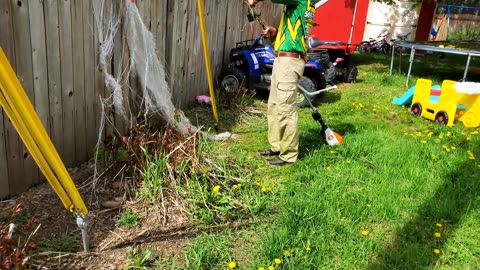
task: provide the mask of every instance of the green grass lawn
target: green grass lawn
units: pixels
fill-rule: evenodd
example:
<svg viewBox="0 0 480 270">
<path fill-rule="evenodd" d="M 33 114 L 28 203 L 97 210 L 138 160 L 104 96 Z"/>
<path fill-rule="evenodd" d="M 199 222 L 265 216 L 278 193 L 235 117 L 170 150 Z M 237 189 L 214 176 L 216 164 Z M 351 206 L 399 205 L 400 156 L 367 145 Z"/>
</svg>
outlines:
<svg viewBox="0 0 480 270">
<path fill-rule="evenodd" d="M 300 157 L 296 164 L 279 168 L 271 166 L 255 152 L 268 147 L 266 117 L 238 110 L 232 111 L 220 106 L 220 127 L 238 134 L 238 140 L 214 143 L 211 154 L 234 157 L 236 162 L 249 170 L 238 173 L 243 179 L 241 188 L 231 186 L 225 181 L 218 196 L 232 196 L 256 198 L 254 205 L 263 205 L 250 213 L 233 220 L 244 225 L 237 228 L 228 227 L 200 235 L 185 251 L 185 269 L 229 269 L 229 262 L 235 262 L 235 269 L 267 269 L 270 265 L 277 269 L 480 269 L 478 237 L 480 233 L 480 173 L 480 136 L 477 128 L 466 128 L 459 122 L 451 129 L 421 118 L 414 118 L 409 112 L 409 108 L 393 105 L 392 98 L 406 92 L 405 75 L 398 72 L 398 65 L 392 77 L 388 75 L 390 58 L 380 55 L 355 55 L 359 70 L 358 83 L 339 85 L 339 89 L 323 94 L 317 107 L 331 128 L 343 135 L 346 144 L 333 147 L 326 146 L 319 135 L 320 127 L 311 117 L 309 109 L 299 109 Z M 417 59 L 412 73 L 439 83 L 444 79 L 459 80 L 463 75 L 464 60 L 451 55 L 440 61 L 436 55 L 429 55 L 428 61 Z M 192 122 L 212 124 L 210 111 L 189 112 Z M 254 98 L 252 106 L 261 111 L 266 111 L 266 99 Z M 472 77 L 478 77 L 478 60 L 471 63 Z M 408 64 L 404 55 L 403 64 L 404 73 Z M 229 208 L 231 216 L 235 217 L 235 208 Z M 412 86 L 418 77 L 410 79 Z"/>
</svg>

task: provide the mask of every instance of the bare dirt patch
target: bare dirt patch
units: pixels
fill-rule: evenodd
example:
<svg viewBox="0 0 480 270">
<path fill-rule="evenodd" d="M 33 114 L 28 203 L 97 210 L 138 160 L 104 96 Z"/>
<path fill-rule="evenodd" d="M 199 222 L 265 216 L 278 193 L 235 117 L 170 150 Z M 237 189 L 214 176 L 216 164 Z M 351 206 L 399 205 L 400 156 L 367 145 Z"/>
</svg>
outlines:
<svg viewBox="0 0 480 270">
<path fill-rule="evenodd" d="M 91 253 L 84 254 L 81 239 L 81 233 L 76 224 L 74 215 L 66 210 L 48 183 L 41 184 L 14 198 L 0 203 L 0 218 L 9 214 L 12 207 L 19 203 L 23 205 L 27 216 L 33 216 L 38 219 L 41 226 L 34 237 L 36 242 L 40 245 L 40 254 L 35 256 L 33 260 L 36 268 L 45 269 L 121 269 L 130 262 L 129 255 L 152 247 L 154 251 L 151 258 L 162 257 L 176 257 L 176 263 L 181 264 L 182 253 L 183 247 L 195 237 L 196 233 L 192 228 L 189 215 L 181 201 L 174 196 L 166 197 L 163 204 L 149 204 L 132 200 L 128 190 L 119 187 L 110 178 L 106 177 L 96 185 L 95 192 L 92 192 L 91 183 L 93 172 L 93 162 L 88 162 L 70 171 L 71 175 L 75 182 L 89 210 L 88 229 Z M 121 213 L 128 208 L 141 216 L 140 224 L 130 229 L 117 225 L 117 221 Z M 119 198 L 123 199 L 121 205 L 116 208 L 106 208 L 101 204 L 108 201 L 113 201 Z"/>
</svg>

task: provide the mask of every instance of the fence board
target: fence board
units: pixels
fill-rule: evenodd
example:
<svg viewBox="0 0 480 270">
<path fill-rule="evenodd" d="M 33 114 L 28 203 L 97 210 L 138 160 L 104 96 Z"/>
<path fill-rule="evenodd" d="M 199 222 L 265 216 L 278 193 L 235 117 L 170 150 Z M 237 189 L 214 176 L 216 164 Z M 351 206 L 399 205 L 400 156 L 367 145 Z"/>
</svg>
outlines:
<svg viewBox="0 0 480 270">
<path fill-rule="evenodd" d="M 74 106 L 74 92 L 73 80 L 74 82 L 73 67 L 74 64 L 73 59 L 72 28 L 72 21 L 71 6 L 72 4 L 70 0 L 58 1 L 60 38 L 60 52 L 62 83 L 62 98 L 63 120 L 64 150 L 63 158 L 66 165 L 72 167 L 75 163 L 75 129 Z"/>
<path fill-rule="evenodd" d="M 113 76 L 121 82 L 123 67 L 122 47 L 123 43 L 122 39 L 124 26 L 122 24 L 114 38 L 113 61 Z M 115 128 L 117 133 L 123 135 L 125 131 L 125 121 L 121 115 L 115 113 L 114 118 Z M 116 1 L 113 3 L 115 16 L 121 16 L 120 11 L 120 2 Z"/>
<path fill-rule="evenodd" d="M 7 145 L 9 145 L 9 140 L 7 140 L 7 133 L 8 131 L 12 132 L 13 127 L 4 113 L 2 109 L 0 109 L 0 175 L 3 177 L 0 177 L 0 199 L 8 196 L 10 192 L 9 184 L 8 161 L 9 155 L 7 155 Z M 11 10 L 9 1 L 0 1 L 0 26 L 0 37 L 7 37 L 5 38 L 0 38 L 0 46 L 13 66 L 15 64 L 14 53 L 12 22 Z M 16 136 L 17 141 L 20 139 Z"/>
<path fill-rule="evenodd" d="M 75 131 L 75 164 L 85 160 L 87 156 L 86 146 L 85 99 L 85 90 L 84 47 L 83 16 L 83 6 L 82 4 L 83 0 L 73 0 L 71 5 L 72 29 L 73 60 L 75 64 L 73 66 L 73 100 Z"/>
<path fill-rule="evenodd" d="M 95 87 L 94 92 L 95 106 L 94 104 L 95 122 L 95 143 L 97 143 L 99 134 L 102 114 L 101 104 L 100 100 L 104 95 L 105 90 L 103 69 L 99 62 L 99 49 L 102 41 L 99 39 L 98 35 L 99 35 L 96 24 L 102 21 L 95 21 L 94 28 L 94 55 L 95 53 L 94 64 L 95 68 L 94 83 Z M 97 0 L 93 5 L 98 12 L 100 12 L 100 6 L 96 5 L 100 3 Z M 102 139 L 105 133 L 103 132 L 100 139 Z"/>
<path fill-rule="evenodd" d="M 84 55 L 85 88 L 84 94 L 85 100 L 85 119 L 86 127 L 85 125 L 86 137 L 86 149 L 88 157 L 92 155 L 94 147 L 96 143 L 96 136 L 97 130 L 95 124 L 96 115 L 95 114 L 95 53 L 94 30 L 94 20 L 93 5 L 92 1 L 82 1 L 83 7 L 83 33 Z"/>
<path fill-rule="evenodd" d="M 30 28 L 29 8 L 28 7 L 29 1 L 12 1 L 13 34 L 16 42 L 15 43 L 16 73 L 32 104 L 35 104 L 35 97 L 33 83 L 33 71 L 32 67 L 33 63 L 32 56 L 32 48 Z M 23 159 L 23 165 L 22 172 L 16 172 L 16 177 L 10 179 L 10 188 L 13 194 L 20 192 L 24 189 L 24 186 L 28 186 L 35 182 L 39 176 L 37 167 L 25 146 L 21 142 L 19 143 L 22 148 L 22 156 L 18 157 L 19 159 Z M 17 178 L 20 175 L 24 176 Z"/>
<path fill-rule="evenodd" d="M 44 16 L 43 2 L 39 1 L 29 1 L 29 9 L 30 25 L 32 49 L 33 86 L 33 88 L 35 99 L 35 106 L 37 114 L 48 134 L 50 135 L 49 114 L 49 105 L 48 86 L 47 67 L 46 44 Z M 34 181 L 37 183 L 43 182 L 44 177 L 40 170 L 37 170 L 38 176 Z M 35 163 L 35 168 L 39 167 Z"/>
<path fill-rule="evenodd" d="M 46 0 L 44 3 L 45 23 L 46 39 L 46 44 L 48 87 L 50 135 L 53 143 L 61 157 L 64 158 L 63 132 L 62 109 L 61 74 L 62 72 L 60 68 L 60 51 L 59 20 L 57 0 Z"/>
</svg>

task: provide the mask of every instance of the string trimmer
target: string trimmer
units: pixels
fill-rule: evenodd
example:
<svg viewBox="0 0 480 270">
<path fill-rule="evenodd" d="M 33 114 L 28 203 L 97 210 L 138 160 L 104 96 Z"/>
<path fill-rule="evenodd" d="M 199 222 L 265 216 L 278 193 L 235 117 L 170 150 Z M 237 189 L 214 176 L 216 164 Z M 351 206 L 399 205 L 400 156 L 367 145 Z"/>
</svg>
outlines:
<svg viewBox="0 0 480 270">
<path fill-rule="evenodd" d="M 305 99 L 308 103 L 309 104 L 311 109 L 312 117 L 315 121 L 319 122 L 321 126 L 321 135 L 325 140 L 327 144 L 332 146 L 335 145 L 343 144 L 344 140 L 342 136 L 329 128 L 324 121 L 321 115 L 318 111 L 313 105 L 310 100 L 310 93 L 303 88 L 300 84 L 297 84 L 298 88 L 302 93 L 305 97 Z"/>
</svg>

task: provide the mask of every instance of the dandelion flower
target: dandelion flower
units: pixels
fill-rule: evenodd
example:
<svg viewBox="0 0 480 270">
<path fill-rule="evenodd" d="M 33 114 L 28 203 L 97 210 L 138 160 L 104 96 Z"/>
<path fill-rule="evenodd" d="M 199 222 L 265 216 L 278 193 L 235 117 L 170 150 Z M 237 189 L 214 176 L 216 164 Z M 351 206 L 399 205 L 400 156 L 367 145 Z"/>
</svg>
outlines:
<svg viewBox="0 0 480 270">
<path fill-rule="evenodd" d="M 434 249 L 433 252 L 438 255 L 439 254 L 442 252 L 438 249 Z"/>
<path fill-rule="evenodd" d="M 291 255 L 290 251 L 286 250 L 283 252 L 283 255 L 286 257 L 291 256 Z"/>
<path fill-rule="evenodd" d="M 429 132 L 427 136 L 427 137 L 431 138 L 433 136 L 433 132 Z"/>
<path fill-rule="evenodd" d="M 437 137 L 440 139 L 444 138 L 443 137 L 443 135 L 441 134 Z"/>
<path fill-rule="evenodd" d="M 240 182 L 238 185 L 237 183 L 237 187 L 240 188 L 241 186 Z"/>
<path fill-rule="evenodd" d="M 259 267 L 258 270 L 265 270 L 265 268 L 263 267 Z"/>
<path fill-rule="evenodd" d="M 347 160 L 347 163 L 350 164 L 351 164 L 351 160 Z"/>
<path fill-rule="evenodd" d="M 212 190 L 214 193 L 218 193 L 219 192 L 221 187 L 219 185 L 215 185 L 217 186 L 214 186 Z"/>
<path fill-rule="evenodd" d="M 269 265 L 268 270 L 274 270 L 275 269 L 274 266 L 270 266 Z"/>
<path fill-rule="evenodd" d="M 416 132 L 416 136 L 419 137 L 421 137 L 422 136 L 422 132 Z"/>
<path fill-rule="evenodd" d="M 326 169 L 326 171 L 331 171 L 332 170 L 331 166 L 327 166 Z"/>
<path fill-rule="evenodd" d="M 236 268 L 236 262 L 232 261 L 230 262 L 229 262 L 228 266 L 231 270 L 232 269 Z"/>
<path fill-rule="evenodd" d="M 266 192 L 268 190 L 264 187 L 263 186 L 261 190 L 263 191 L 261 192 Z"/>
<path fill-rule="evenodd" d="M 234 184 L 236 185 L 233 185 L 232 189 L 234 190 L 238 189 L 238 185 Z"/>
<path fill-rule="evenodd" d="M 306 250 L 307 252 L 311 252 L 311 248 L 310 247 L 306 247 Z"/>
<path fill-rule="evenodd" d="M 442 228 L 444 226 L 440 223 L 436 223 L 436 225 L 438 228 Z"/>
<path fill-rule="evenodd" d="M 456 147 L 455 146 L 451 146 L 452 151 L 453 150 L 456 150 Z"/>
<path fill-rule="evenodd" d="M 437 238 L 440 238 L 441 236 L 442 235 L 438 232 L 437 232 L 433 235 Z"/>
<path fill-rule="evenodd" d="M 330 154 L 335 154 L 336 152 L 337 151 L 331 150 L 330 149 Z"/>
<path fill-rule="evenodd" d="M 480 133 L 477 131 L 473 131 L 469 134 L 474 135 L 476 135 Z"/>
<path fill-rule="evenodd" d="M 471 141 L 472 140 L 471 137 L 466 137 L 467 142 L 468 141 Z"/>
<path fill-rule="evenodd" d="M 367 204 L 367 207 L 370 208 L 371 208 L 371 204 Z"/>
<path fill-rule="evenodd" d="M 280 265 L 282 263 L 281 259 L 277 258 L 274 259 L 275 264 Z"/>
<path fill-rule="evenodd" d="M 425 140 L 421 140 L 422 145 L 423 144 L 426 144 L 428 142 Z"/>
<path fill-rule="evenodd" d="M 436 155 L 432 154 L 432 156 L 431 157 L 434 162 L 436 159 Z"/>
<path fill-rule="evenodd" d="M 446 135 L 448 137 L 450 137 L 451 136 L 451 132 L 449 130 Z"/>
<path fill-rule="evenodd" d="M 367 230 L 362 230 L 361 233 L 363 236 L 368 236 L 369 235 L 369 231 Z"/>
</svg>

